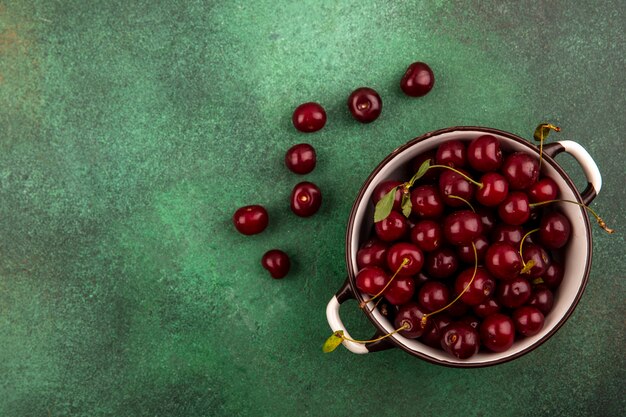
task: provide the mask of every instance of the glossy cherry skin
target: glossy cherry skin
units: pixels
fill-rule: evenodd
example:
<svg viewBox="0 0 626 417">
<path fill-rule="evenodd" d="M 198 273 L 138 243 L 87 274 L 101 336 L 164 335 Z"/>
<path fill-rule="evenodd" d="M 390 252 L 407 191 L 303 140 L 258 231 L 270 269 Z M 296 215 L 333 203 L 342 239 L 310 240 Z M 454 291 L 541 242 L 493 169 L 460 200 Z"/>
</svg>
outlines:
<svg viewBox="0 0 626 417">
<path fill-rule="evenodd" d="M 356 279 L 356 285 L 359 290 L 369 295 L 375 295 L 382 291 L 389 281 L 390 278 L 384 270 L 378 267 L 370 267 L 372 266 L 361 269 L 357 274 Z"/>
<path fill-rule="evenodd" d="M 249 206 L 245 206 L 237 209 L 233 216 L 233 222 L 236 229 L 241 233 L 245 235 L 252 235 L 260 233 L 267 227 L 269 220 L 268 214 L 265 208 L 259 205 L 251 205 Z"/>
<path fill-rule="evenodd" d="M 488 172 L 481 177 L 479 182 L 484 185 L 475 192 L 475 197 L 478 202 L 484 206 L 493 207 L 497 206 L 504 201 L 508 194 L 508 184 L 505 178 L 497 172 Z"/>
<path fill-rule="evenodd" d="M 558 212 L 551 212 L 544 215 L 540 223 L 539 232 L 539 240 L 543 246 L 549 249 L 558 249 L 566 245 L 569 240 L 571 233 L 571 224 L 566 216 Z"/>
<path fill-rule="evenodd" d="M 532 260 L 534 264 L 529 271 L 527 275 L 531 278 L 536 278 L 542 276 L 545 272 L 550 264 L 550 259 L 547 253 L 544 249 L 537 245 L 533 244 L 528 244 L 524 243 L 522 253 L 524 262 L 527 263 Z"/>
<path fill-rule="evenodd" d="M 471 201 L 473 198 L 475 190 L 475 186 L 464 178 L 464 177 L 453 171 L 446 170 L 439 176 L 439 192 L 446 205 L 453 207 L 457 207 L 466 206 L 466 203 L 461 200 L 448 197 L 450 195 L 460 197 L 467 201 Z"/>
<path fill-rule="evenodd" d="M 506 243 L 518 248 L 525 233 L 521 226 L 508 225 L 504 224 L 499 224 L 501 225 L 496 226 L 492 232 L 491 237 L 493 242 L 499 242 Z"/>
<path fill-rule="evenodd" d="M 290 269 L 290 261 L 289 257 L 286 253 L 282 251 L 277 249 L 267 251 L 262 258 L 261 263 L 264 268 L 269 271 L 270 275 L 275 279 L 280 279 L 285 277 L 288 273 Z"/>
<path fill-rule="evenodd" d="M 430 161 L 430 165 L 434 165 L 436 156 L 436 150 L 433 150 L 420 154 L 413 159 L 410 163 L 411 169 L 412 174 L 416 173 L 425 161 L 428 160 Z M 437 180 L 440 174 L 434 169 L 430 169 L 417 181 L 429 182 L 433 182 Z"/>
<path fill-rule="evenodd" d="M 468 324 L 461 322 L 453 322 L 445 328 L 441 337 L 441 346 L 443 350 L 459 359 L 467 359 L 469 358 L 478 352 L 480 345 L 480 339 L 478 331 Z"/>
<path fill-rule="evenodd" d="M 503 162 L 503 156 L 500 145 L 499 140 L 495 137 L 491 135 L 483 135 L 471 141 L 468 148 L 467 157 L 470 166 L 477 171 L 484 172 L 495 171 L 499 169 Z"/>
<path fill-rule="evenodd" d="M 440 282 L 434 281 L 428 281 L 420 289 L 418 293 L 417 300 L 419 304 L 424 310 L 424 311 L 431 312 L 438 310 L 446 306 L 450 300 L 450 295 L 447 286 Z"/>
<path fill-rule="evenodd" d="M 474 268 L 469 268 L 460 273 L 455 282 L 455 294 L 462 294 L 460 300 L 469 306 L 476 306 L 489 298 L 494 292 L 496 287 L 496 283 L 491 275 L 486 269 L 479 267 L 476 272 L 476 277 L 471 281 L 474 272 Z M 465 292 L 462 291 L 467 288 Z"/>
<path fill-rule="evenodd" d="M 407 69 L 401 80 L 400 85 L 403 92 L 407 95 L 413 97 L 420 97 L 428 94 L 433 87 L 435 80 L 433 72 L 427 64 L 422 62 L 413 62 Z"/>
<path fill-rule="evenodd" d="M 391 303 L 395 305 L 402 305 L 410 301 L 414 294 L 415 290 L 415 284 L 413 278 L 406 276 L 396 276 L 386 289 L 384 293 L 385 298 Z"/>
<path fill-rule="evenodd" d="M 553 292 L 544 285 L 538 285 L 534 288 L 527 305 L 535 307 L 541 311 L 544 315 L 548 314 L 551 310 L 553 306 L 554 300 Z"/>
<path fill-rule="evenodd" d="M 522 260 L 517 250 L 512 246 L 506 243 L 498 242 L 492 244 L 487 251 L 485 258 L 485 265 L 494 277 L 504 280 L 510 280 L 517 277 L 522 267 Z"/>
<path fill-rule="evenodd" d="M 290 171 L 301 175 L 309 173 L 316 167 L 316 153 L 314 147 L 306 143 L 302 143 L 293 146 L 286 152 L 285 159 L 285 164 Z"/>
<path fill-rule="evenodd" d="M 524 190 L 530 187 L 537 181 L 539 173 L 539 168 L 538 157 L 532 156 L 523 152 L 517 152 L 509 155 L 505 160 L 502 169 L 502 171 L 509 184 L 509 187 L 513 190 Z"/>
<path fill-rule="evenodd" d="M 480 327 L 480 337 L 482 345 L 494 352 L 502 352 L 508 350 L 513 344 L 515 337 L 515 327 L 512 319 L 505 315 L 498 313 L 489 316 L 484 319 Z"/>
<path fill-rule="evenodd" d="M 548 177 L 544 177 L 531 186 L 528 191 L 529 200 L 533 203 L 548 201 L 557 199 L 558 193 L 558 185 L 552 178 Z"/>
<path fill-rule="evenodd" d="M 291 196 L 291 210 L 297 215 L 301 217 L 309 217 L 315 214 L 320 208 L 322 201 L 322 195 L 320 189 L 314 184 L 310 182 L 300 182 L 293 188 Z"/>
<path fill-rule="evenodd" d="M 457 250 L 458 258 L 463 262 L 467 263 L 474 264 L 475 258 L 474 250 L 471 243 L 470 244 L 457 245 Z M 473 242 L 476 248 L 476 253 L 479 263 L 483 263 L 487 250 L 489 246 L 489 241 L 483 236 L 478 236 Z"/>
<path fill-rule="evenodd" d="M 548 288 L 552 289 L 556 289 L 561 283 L 563 279 L 564 274 L 564 270 L 563 265 L 557 262 L 552 261 L 544 273 L 542 277 L 543 282 Z"/>
<path fill-rule="evenodd" d="M 458 267 L 458 259 L 454 251 L 448 248 L 442 248 L 428 254 L 426 260 L 426 269 L 427 275 L 431 277 L 431 278 L 440 279 L 446 278 L 452 276 Z"/>
<path fill-rule="evenodd" d="M 386 266 L 387 245 L 377 239 L 371 239 L 358 250 L 356 259 L 358 268 L 361 269 L 367 266 L 375 266 L 382 267 Z"/>
<path fill-rule="evenodd" d="M 398 333 L 408 338 L 417 338 L 429 330 L 432 320 L 427 319 L 425 324 L 421 321 L 425 313 L 416 303 L 412 302 L 404 305 L 397 312 L 394 322 L 395 328 L 399 328 L 405 325 L 409 325 L 409 328 L 402 330 Z"/>
<path fill-rule="evenodd" d="M 477 214 L 480 216 L 483 227 L 483 234 L 488 235 L 493 230 L 495 226 L 498 221 L 496 215 L 490 210 L 482 208 L 477 208 Z"/>
<path fill-rule="evenodd" d="M 474 314 L 481 318 L 484 318 L 488 316 L 499 312 L 501 308 L 499 304 L 496 300 L 492 298 L 488 298 L 481 303 L 473 307 Z"/>
<path fill-rule="evenodd" d="M 420 248 L 412 243 L 404 242 L 399 242 L 390 247 L 387 253 L 387 265 L 389 270 L 400 275 L 414 275 L 421 271 L 424 261 L 424 256 Z M 402 262 L 406 259 L 409 262 L 402 267 Z"/>
<path fill-rule="evenodd" d="M 522 306 L 529 300 L 532 293 L 532 289 L 530 283 L 525 278 L 517 277 L 508 281 L 500 283 L 497 288 L 496 298 L 499 304 L 505 307 L 512 308 L 516 308 Z"/>
<path fill-rule="evenodd" d="M 431 220 L 423 220 L 416 223 L 410 232 L 410 237 L 411 241 L 424 251 L 430 252 L 441 247 L 443 240 L 443 233 L 439 224 Z"/>
<path fill-rule="evenodd" d="M 531 306 L 524 306 L 515 310 L 512 315 L 513 322 L 517 331 L 524 336 L 529 337 L 538 334 L 544 326 L 544 314 L 538 309 Z"/>
<path fill-rule="evenodd" d="M 414 188 L 411 193 L 412 212 L 423 218 L 437 218 L 443 213 L 444 209 L 443 201 L 436 187 L 431 185 L 423 185 Z"/>
<path fill-rule="evenodd" d="M 437 314 L 433 316 L 428 318 L 428 320 L 430 323 L 429 330 L 421 336 L 420 340 L 427 345 L 433 347 L 440 348 L 441 346 L 440 342 L 443 331 L 452 321 L 451 317 L 443 313 L 441 314 Z"/>
<path fill-rule="evenodd" d="M 502 203 L 498 207 L 498 212 L 499 216 L 504 223 L 512 225 L 521 225 L 528 221 L 530 214 L 530 210 L 528 198 L 526 194 L 522 192 L 511 192 L 506 197 Z"/>
<path fill-rule="evenodd" d="M 469 210 L 461 210 L 452 213 L 445 217 L 442 228 L 446 239 L 448 242 L 454 245 L 458 245 L 469 244 L 481 235 L 482 231 L 482 223 L 480 217 L 475 213 Z"/>
<path fill-rule="evenodd" d="M 376 186 L 371 196 L 372 203 L 375 205 L 388 193 L 395 187 L 398 187 L 395 194 L 394 199 L 393 210 L 400 210 L 401 208 L 402 191 L 399 189 L 403 182 L 392 180 L 388 180 L 380 183 Z"/>
<path fill-rule="evenodd" d="M 466 167 L 467 161 L 467 150 L 464 143 L 459 140 L 450 140 L 439 145 L 436 154 L 435 162 L 439 165 L 445 165 L 460 168 Z"/>
<path fill-rule="evenodd" d="M 293 125 L 298 130 L 302 132 L 308 133 L 317 131 L 323 128 L 326 122 L 327 118 L 324 108 L 320 104 L 313 102 L 308 102 L 300 105 L 295 109 L 292 118 Z"/>
<path fill-rule="evenodd" d="M 385 242 L 391 242 L 400 239 L 406 234 L 408 227 L 406 217 L 396 211 L 392 211 L 387 218 L 375 223 L 375 230 L 378 237 Z"/>
<path fill-rule="evenodd" d="M 361 123 L 370 123 L 377 119 L 381 113 L 382 109 L 382 101 L 378 93 L 373 89 L 366 87 L 362 87 L 353 91 L 349 97 L 347 102 L 348 108 L 354 118 Z"/>
</svg>

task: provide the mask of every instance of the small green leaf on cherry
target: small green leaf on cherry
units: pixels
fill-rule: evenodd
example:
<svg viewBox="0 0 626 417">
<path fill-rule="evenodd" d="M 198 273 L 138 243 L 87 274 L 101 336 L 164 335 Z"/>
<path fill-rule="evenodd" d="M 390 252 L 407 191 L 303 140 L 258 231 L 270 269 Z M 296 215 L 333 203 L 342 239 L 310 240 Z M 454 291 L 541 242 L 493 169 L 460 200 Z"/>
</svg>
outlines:
<svg viewBox="0 0 626 417">
<path fill-rule="evenodd" d="M 378 222 L 383 220 L 388 217 L 391 212 L 392 211 L 396 193 L 398 186 L 394 187 L 377 202 L 375 209 L 374 218 L 374 222 Z"/>
<path fill-rule="evenodd" d="M 535 140 L 541 142 L 547 138 L 551 130 L 558 132 L 562 129 L 552 124 L 544 123 L 542 123 L 537 126 L 533 135 Z"/>
<path fill-rule="evenodd" d="M 322 348 L 323 352 L 325 353 L 329 353 L 333 351 L 342 343 L 343 339 L 343 332 L 344 331 L 341 330 L 334 332 L 325 342 Z"/>
<path fill-rule="evenodd" d="M 410 216 L 412 209 L 412 205 L 410 197 L 410 193 L 407 192 L 402 194 L 402 198 L 401 207 L 404 216 L 408 218 Z"/>
<path fill-rule="evenodd" d="M 408 184 L 408 187 L 412 187 L 416 181 L 426 174 L 426 173 L 430 167 L 430 159 L 426 159 L 421 165 L 418 170 L 410 180 Z"/>
</svg>

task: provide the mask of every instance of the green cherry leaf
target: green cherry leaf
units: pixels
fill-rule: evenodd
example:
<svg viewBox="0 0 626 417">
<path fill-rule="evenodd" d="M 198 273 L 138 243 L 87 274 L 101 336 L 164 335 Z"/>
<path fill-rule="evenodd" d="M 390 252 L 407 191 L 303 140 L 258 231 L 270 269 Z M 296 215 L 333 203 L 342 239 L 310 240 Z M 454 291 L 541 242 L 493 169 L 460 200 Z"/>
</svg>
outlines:
<svg viewBox="0 0 626 417">
<path fill-rule="evenodd" d="M 412 205 L 410 197 L 410 194 L 407 192 L 402 194 L 402 198 L 401 207 L 404 216 L 408 218 L 410 216 L 412 209 Z"/>
<path fill-rule="evenodd" d="M 391 213 L 393 206 L 396 192 L 398 187 L 394 187 L 377 202 L 375 209 L 374 218 L 374 222 L 378 222 L 384 220 Z"/>
<path fill-rule="evenodd" d="M 554 125 L 546 123 L 542 123 L 537 126 L 534 132 L 533 136 L 536 141 L 541 142 L 547 138 L 551 130 L 558 132 L 562 129 Z"/>
<path fill-rule="evenodd" d="M 343 332 L 344 331 L 340 330 L 335 332 L 327 339 L 323 345 L 322 349 L 324 353 L 329 353 L 333 351 L 342 343 L 343 339 Z"/>
<path fill-rule="evenodd" d="M 431 166 L 430 159 L 426 159 L 422 164 L 414 176 L 410 179 L 409 183 L 409 187 L 413 186 L 414 182 L 423 177 L 430 167 Z"/>
</svg>

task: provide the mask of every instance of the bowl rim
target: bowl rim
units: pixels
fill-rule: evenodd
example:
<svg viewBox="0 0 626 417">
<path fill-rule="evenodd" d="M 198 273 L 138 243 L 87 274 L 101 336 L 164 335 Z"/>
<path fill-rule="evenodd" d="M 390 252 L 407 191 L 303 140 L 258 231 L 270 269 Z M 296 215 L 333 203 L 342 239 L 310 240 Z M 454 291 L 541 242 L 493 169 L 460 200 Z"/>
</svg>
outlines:
<svg viewBox="0 0 626 417">
<path fill-rule="evenodd" d="M 442 134 L 461 131 L 476 131 L 486 134 L 493 134 L 504 137 L 526 146 L 530 151 L 538 153 L 540 149 L 528 141 L 512 133 L 489 127 L 475 126 L 456 126 L 436 130 L 424 134 L 411 140 L 397 148 L 384 158 L 369 175 L 362 185 L 352 206 L 347 225 L 347 230 L 345 242 L 345 253 L 347 272 L 347 278 L 346 283 L 355 299 L 359 302 L 365 301 L 356 287 L 356 278 L 352 271 L 356 269 L 351 255 L 351 246 L 357 209 L 360 204 L 369 185 L 380 170 L 391 162 L 396 156 L 417 143 Z M 397 347 L 412 355 L 434 364 L 455 368 L 481 368 L 505 363 L 518 358 L 532 351 L 550 339 L 563 325 L 569 318 L 578 304 L 587 285 L 591 268 L 593 248 L 590 223 L 587 214 L 584 218 L 585 235 L 588 242 L 587 249 L 587 260 L 581 284 L 574 300 L 565 313 L 551 330 L 535 343 L 511 355 L 490 361 L 478 363 L 443 361 L 410 349 L 394 338 L 388 338 L 382 341 L 390 347 Z M 544 145 L 543 157 L 562 177 L 573 192 L 578 202 L 582 203 L 583 201 L 579 191 L 570 177 L 556 161 L 547 153 Z M 364 309 L 364 313 L 376 328 L 376 334 L 384 335 L 386 331 L 370 310 Z M 376 350 L 382 350 L 387 347 L 383 347 Z"/>
</svg>

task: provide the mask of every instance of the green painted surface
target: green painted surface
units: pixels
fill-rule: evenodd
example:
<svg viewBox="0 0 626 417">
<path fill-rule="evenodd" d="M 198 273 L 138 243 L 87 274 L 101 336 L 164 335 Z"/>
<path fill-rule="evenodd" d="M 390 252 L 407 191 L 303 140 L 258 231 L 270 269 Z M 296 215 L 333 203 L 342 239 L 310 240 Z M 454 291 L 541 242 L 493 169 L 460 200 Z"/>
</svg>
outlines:
<svg viewBox="0 0 626 417">
<path fill-rule="evenodd" d="M 98 1 L 23 1 L 0 2 L 0 416 L 325 416 L 539 416 L 615 416 L 625 414 L 624 303 L 626 259 L 624 255 L 625 101 L 625 2 L 496 2 L 450 2 Z M 349 211 L 359 186 L 376 164 L 398 145 L 425 132 L 453 125 L 487 125 L 529 137 L 537 122 L 550 120 L 564 128 L 559 138 L 579 141 L 597 160 L 606 182 L 594 206 L 619 233 L 610 237 L 594 228 L 595 258 L 587 291 L 569 322 L 545 346 L 511 363 L 479 370 L 457 370 L 431 365 L 396 350 L 357 357 L 343 349 L 326 356 L 319 349 L 328 332 L 324 306 L 345 278 L 343 239 Z M 318 168 L 306 178 L 319 184 L 325 196 L 322 210 L 311 219 L 294 218 L 287 205 L 291 187 L 302 179 L 286 171 L 281 161 L 287 147 L 307 140 L 318 149 Z M 347 113 L 344 101 L 351 90 L 363 84 L 378 89 L 385 103 L 382 118 L 370 125 L 356 124 Z M 397 81 L 413 60 L 429 61 L 438 79 L 433 92 L 422 99 L 402 96 Z M 246 238 L 234 232 L 230 218 L 237 206 L 262 203 L 270 210 L 271 226 L 261 235 Z M 289 114 L 300 102 L 318 100 L 328 109 L 329 121 L 324 131 L 306 136 L 293 130 Z M 263 252 L 272 247 L 284 248 L 294 259 L 293 273 L 283 281 L 271 281 L 258 262 Z M 341 309 L 348 327 L 356 337 L 370 337 L 372 328 L 353 302 Z M 569 157 L 560 158 L 579 184 L 584 183 L 580 169 Z"/>
</svg>

